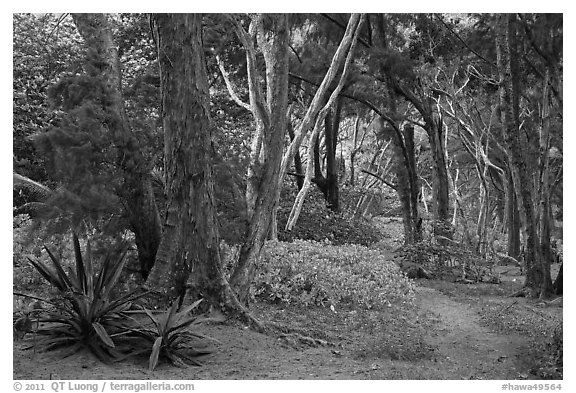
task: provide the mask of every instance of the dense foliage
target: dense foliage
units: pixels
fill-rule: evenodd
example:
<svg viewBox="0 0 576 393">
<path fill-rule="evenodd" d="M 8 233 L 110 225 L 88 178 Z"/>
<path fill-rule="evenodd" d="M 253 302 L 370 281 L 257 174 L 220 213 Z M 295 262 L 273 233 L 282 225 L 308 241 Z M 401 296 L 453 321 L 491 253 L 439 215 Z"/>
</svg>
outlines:
<svg viewBox="0 0 576 393">
<path fill-rule="evenodd" d="M 338 309 L 342 307 L 358 307 L 366 309 L 385 309 L 393 303 L 408 302 L 413 298 L 413 284 L 405 277 L 396 264 L 388 260 L 379 252 L 360 245 L 335 246 L 328 242 L 302 241 L 297 240 L 291 243 L 279 242 L 268 243 L 261 264 L 254 287 L 254 296 L 268 301 L 292 304 L 324 306 Z"/>
</svg>

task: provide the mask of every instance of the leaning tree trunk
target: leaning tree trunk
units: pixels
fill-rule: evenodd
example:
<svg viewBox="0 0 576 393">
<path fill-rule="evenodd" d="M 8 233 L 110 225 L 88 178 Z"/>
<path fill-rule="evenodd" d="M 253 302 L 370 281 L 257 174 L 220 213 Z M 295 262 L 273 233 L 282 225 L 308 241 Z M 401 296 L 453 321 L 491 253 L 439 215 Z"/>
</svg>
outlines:
<svg viewBox="0 0 576 393">
<path fill-rule="evenodd" d="M 563 263 L 562 263 L 558 274 L 553 284 L 554 294 L 558 295 L 562 295 L 563 293 Z"/>
<path fill-rule="evenodd" d="M 279 179 L 283 145 L 286 127 L 288 96 L 288 64 L 289 30 L 288 16 L 284 14 L 278 15 L 257 15 L 252 22 L 256 28 L 262 28 L 258 35 L 258 42 L 262 50 L 266 67 L 266 83 L 267 93 L 265 102 L 255 75 L 250 86 L 251 92 L 251 106 L 256 122 L 261 122 L 263 126 L 262 142 L 265 153 L 263 164 L 258 182 L 253 214 L 250 219 L 246 239 L 241 247 L 237 264 L 230 278 L 230 283 L 242 303 L 247 304 L 249 297 L 249 290 L 256 273 L 256 266 L 269 231 L 280 185 Z M 237 30 L 249 56 L 254 53 L 249 38 L 245 36 L 245 32 L 241 28 Z M 255 68 L 249 71 L 256 74 Z"/>
<path fill-rule="evenodd" d="M 75 24 L 87 47 L 86 70 L 90 76 L 102 79 L 105 83 L 109 106 L 104 109 L 112 113 L 115 120 L 108 123 L 115 145 L 120 152 L 117 163 L 123 174 L 123 185 L 118 191 L 126 210 L 130 227 L 134 234 L 138 252 L 142 276 L 146 278 L 153 265 L 161 236 L 161 227 L 159 214 L 153 192 L 148 162 L 142 153 L 137 139 L 133 134 L 125 110 L 121 89 L 121 76 L 120 63 L 116 46 L 113 40 L 112 32 L 106 14 L 72 14 Z"/>
</svg>

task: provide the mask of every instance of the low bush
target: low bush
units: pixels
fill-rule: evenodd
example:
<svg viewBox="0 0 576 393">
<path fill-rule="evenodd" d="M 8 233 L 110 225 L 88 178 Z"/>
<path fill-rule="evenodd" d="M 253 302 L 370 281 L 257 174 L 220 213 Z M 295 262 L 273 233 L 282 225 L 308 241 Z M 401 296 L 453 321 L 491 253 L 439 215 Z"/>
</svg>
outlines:
<svg viewBox="0 0 576 393">
<path fill-rule="evenodd" d="M 413 284 L 399 269 L 395 263 L 387 260 L 376 250 L 371 250 L 363 246 L 355 245 L 336 246 L 326 242 L 296 240 L 292 243 L 278 242 L 268 242 L 265 248 L 254 286 L 254 296 L 268 301 L 333 307 L 356 306 L 366 309 L 383 309 L 390 306 L 392 302 L 405 302 L 413 299 Z"/>
</svg>

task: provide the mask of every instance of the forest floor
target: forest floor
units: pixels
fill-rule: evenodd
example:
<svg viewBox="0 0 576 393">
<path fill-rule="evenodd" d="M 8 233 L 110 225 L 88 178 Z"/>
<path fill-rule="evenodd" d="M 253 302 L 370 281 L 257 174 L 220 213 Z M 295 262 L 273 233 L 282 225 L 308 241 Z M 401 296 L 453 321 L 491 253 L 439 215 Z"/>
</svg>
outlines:
<svg viewBox="0 0 576 393">
<path fill-rule="evenodd" d="M 555 327 L 562 322 L 562 302 L 548 303 L 530 299 L 507 297 L 520 286 L 518 274 L 499 284 L 460 284 L 434 280 L 418 280 L 414 305 L 393 305 L 386 311 L 331 310 L 326 308 L 307 308 L 257 303 L 251 306 L 255 316 L 264 321 L 272 321 L 292 327 L 291 333 L 260 334 L 237 324 L 214 324 L 202 326 L 201 332 L 218 340 L 213 346 L 214 352 L 202 359 L 203 367 L 176 368 L 162 363 L 154 372 L 148 372 L 146 359 L 128 361 L 112 365 L 103 364 L 88 354 L 83 353 L 61 360 L 53 353 L 42 353 L 22 349 L 32 341 L 31 336 L 14 343 L 13 360 L 13 379 L 157 379 L 161 380 L 282 379 L 401 379 L 405 380 L 424 379 L 444 380 L 451 379 L 523 379 L 562 378 L 561 371 L 549 367 L 545 351 Z M 316 338 L 316 341 L 306 340 L 304 336 Z"/>
</svg>

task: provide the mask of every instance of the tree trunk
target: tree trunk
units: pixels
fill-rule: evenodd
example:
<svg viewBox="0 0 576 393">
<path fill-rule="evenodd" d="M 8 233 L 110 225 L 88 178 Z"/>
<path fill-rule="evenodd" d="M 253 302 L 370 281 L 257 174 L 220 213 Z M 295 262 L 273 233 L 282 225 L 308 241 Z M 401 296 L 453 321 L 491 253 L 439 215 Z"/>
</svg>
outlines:
<svg viewBox="0 0 576 393">
<path fill-rule="evenodd" d="M 358 39 L 365 17 L 363 15 L 353 29 L 354 32 L 339 81 L 337 86 L 332 92 L 327 102 L 319 112 L 315 122 L 314 129 L 310 137 L 308 153 L 308 164 L 303 188 L 298 194 L 294 203 L 286 224 L 286 230 L 291 230 L 296 223 L 302 208 L 303 203 L 309 188 L 310 180 L 312 176 L 312 166 L 313 156 L 312 145 L 318 136 L 321 125 L 324 121 L 328 112 L 332 107 L 338 96 L 342 90 L 348 74 Z M 321 86 L 323 85 L 328 75 L 334 68 L 334 59 L 326 76 Z M 354 13 L 349 20 L 357 19 Z M 313 98 L 313 104 L 317 99 L 317 95 Z M 283 159 L 282 168 L 284 168 L 285 156 Z M 310 110 L 305 117 L 304 122 L 310 113 Z M 287 154 L 290 154 L 291 146 Z M 301 128 L 302 132 L 305 129 Z"/>
<path fill-rule="evenodd" d="M 210 164 L 210 139 L 207 79 L 201 41 L 201 16 L 188 14 L 177 15 L 162 14 L 151 17 L 158 49 L 161 80 L 162 116 L 164 131 L 164 153 L 166 181 L 166 191 L 168 199 L 167 219 L 164 225 L 163 237 L 158 251 L 155 265 L 148 279 L 147 285 L 169 298 L 174 298 L 183 294 L 190 271 L 194 270 L 199 280 L 212 265 L 220 265 L 219 256 L 217 224 L 214 219 L 213 176 Z"/>
<path fill-rule="evenodd" d="M 417 164 L 414 145 L 414 127 L 406 124 L 401 132 L 397 124 L 392 125 L 395 130 L 390 137 L 393 143 L 394 171 L 397 179 L 396 184 L 396 190 L 402 206 L 404 233 L 404 244 L 411 244 L 422 240 L 422 220 L 419 215 L 418 206 L 419 185 L 417 171 Z M 373 43 L 377 43 L 387 50 L 389 46 L 385 20 L 382 14 L 370 15 L 371 38 Z M 394 75 L 388 74 L 385 78 L 387 101 L 391 119 L 398 119 L 396 83 Z M 383 125 L 384 119 L 381 119 Z"/>
<path fill-rule="evenodd" d="M 212 165 L 212 139 L 209 115 L 208 81 L 201 36 L 203 19 L 197 14 L 157 14 L 150 17 L 159 56 L 163 124 L 165 137 L 165 171 L 169 206 L 163 237 L 157 255 L 157 260 L 147 282 L 148 286 L 157 291 L 165 302 L 182 295 L 186 288 L 187 278 L 191 275 L 192 297 L 201 298 L 228 315 L 237 317 L 257 330 L 263 331 L 263 325 L 253 318 L 239 302 L 224 276 L 219 246 L 220 242 L 214 196 L 214 179 Z"/>
<path fill-rule="evenodd" d="M 521 227 L 521 223 L 519 210 L 514 188 L 514 184 L 510 170 L 508 172 L 508 179 L 506 187 L 507 218 L 507 232 L 508 240 L 507 255 L 519 261 L 521 250 L 520 231 Z"/>
<path fill-rule="evenodd" d="M 433 168 L 434 178 L 433 185 L 434 217 L 435 221 L 434 234 L 442 236 L 451 239 L 452 237 L 449 208 L 450 204 L 449 195 L 449 180 L 447 170 L 445 151 L 443 140 L 443 122 L 441 118 L 435 119 L 431 111 L 425 116 L 426 126 L 426 130 L 428 134 L 433 158 Z"/>
<path fill-rule="evenodd" d="M 86 62 L 86 70 L 90 76 L 101 78 L 105 81 L 109 98 L 109 107 L 105 109 L 113 113 L 117 121 L 110 123 L 110 129 L 114 143 L 120 152 L 117 163 L 123 174 L 123 185 L 118 193 L 123 202 L 131 229 L 134 234 L 143 278 L 146 279 L 154 263 L 161 236 L 161 226 L 159 214 L 153 192 L 148 162 L 141 152 L 138 140 L 133 134 L 126 115 L 121 86 L 121 72 L 117 49 L 113 39 L 112 32 L 106 14 L 73 14 L 72 16 L 79 32 L 85 41 L 88 50 Z"/>
<path fill-rule="evenodd" d="M 551 277 L 545 277 L 545 270 L 543 269 L 541 253 L 537 230 L 536 210 L 532 196 L 531 179 L 520 139 L 519 118 L 519 90 L 516 39 L 516 14 L 504 14 L 498 16 L 496 47 L 497 51 L 497 62 L 500 84 L 499 88 L 501 108 L 502 130 L 511 165 L 513 184 L 520 207 L 520 211 L 523 218 L 524 228 L 526 277 L 525 286 L 530 292 L 531 296 L 548 297 L 551 285 L 548 285 Z"/>
<path fill-rule="evenodd" d="M 562 263 L 558 274 L 553 284 L 554 294 L 558 295 L 562 295 L 563 293 L 563 263 Z"/>
<path fill-rule="evenodd" d="M 318 188 L 322 193 L 326 202 L 328 199 L 328 193 L 327 180 L 322 171 L 322 163 L 320 149 L 320 137 L 316 137 L 314 141 L 313 159 L 314 167 L 314 175 L 311 180 Z"/>
<path fill-rule="evenodd" d="M 331 110 L 327 115 L 326 120 L 325 135 L 326 157 L 326 188 L 327 192 L 326 199 L 327 205 L 329 209 L 335 212 L 339 212 L 339 198 L 338 175 L 338 169 L 336 159 L 337 140 L 341 114 L 342 100 L 337 98 L 336 103 L 336 108 L 333 115 Z"/>
<path fill-rule="evenodd" d="M 280 176 L 280 181 L 282 181 L 287 172 L 289 163 L 299 149 L 305 135 L 313 128 L 316 117 L 321 108 L 323 98 L 334 80 L 345 59 L 349 48 L 353 41 L 353 37 L 361 17 L 361 14 L 351 14 L 345 33 L 333 57 L 329 68 L 320 86 L 317 90 L 307 111 L 295 134 L 295 138 L 291 143 L 282 160 Z"/>
<path fill-rule="evenodd" d="M 410 238 L 411 242 L 416 243 L 422 241 L 422 219 L 419 214 L 418 203 L 419 187 L 419 183 L 417 171 L 417 163 L 414 142 L 414 128 L 412 125 L 406 124 L 403 130 L 406 149 L 406 154 L 408 158 L 408 162 L 405 163 L 408 179 L 407 184 L 409 185 L 410 213 Z"/>
<path fill-rule="evenodd" d="M 304 179 L 303 181 L 304 172 L 300 153 L 301 152 L 297 151 L 294 156 L 294 166 L 296 174 L 303 175 L 301 176 L 296 176 L 296 181 L 298 190 L 301 190 L 303 185 Z M 292 124 L 292 122 L 288 117 L 287 122 L 287 130 L 291 142 L 295 139 L 294 130 Z"/>
<path fill-rule="evenodd" d="M 258 35 L 258 43 L 262 50 L 266 67 L 266 85 L 267 91 L 265 108 L 256 108 L 254 105 L 264 106 L 262 102 L 254 102 L 253 111 L 256 118 L 261 117 L 266 110 L 263 134 L 263 141 L 266 154 L 258 184 L 257 194 L 254 211 L 249 224 L 246 241 L 242 244 L 238 262 L 230 278 L 230 283 L 236 292 L 239 300 L 244 304 L 248 303 L 250 286 L 256 273 L 256 265 L 268 234 L 280 186 L 279 178 L 284 138 L 286 127 L 288 95 L 288 64 L 289 30 L 288 18 L 287 14 L 275 15 L 257 15 L 252 23 L 262 29 Z M 251 90 L 260 88 L 254 84 L 250 85 Z"/>
</svg>

